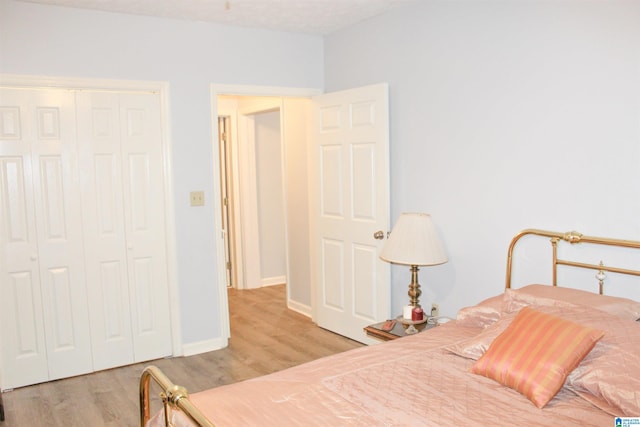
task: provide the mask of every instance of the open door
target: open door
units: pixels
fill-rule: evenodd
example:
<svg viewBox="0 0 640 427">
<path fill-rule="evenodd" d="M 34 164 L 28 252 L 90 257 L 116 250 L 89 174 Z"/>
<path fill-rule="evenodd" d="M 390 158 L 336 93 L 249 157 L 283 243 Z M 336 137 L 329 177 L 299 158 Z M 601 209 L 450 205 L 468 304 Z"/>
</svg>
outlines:
<svg viewBox="0 0 640 427">
<path fill-rule="evenodd" d="M 315 292 L 314 315 L 319 326 L 364 343 L 373 343 L 363 332 L 364 326 L 390 318 L 390 265 L 378 258 L 384 240 L 375 238 L 376 231 L 389 231 L 389 155 L 388 84 L 380 84 L 359 88 L 314 96 L 313 129 L 313 143 L 310 154 L 311 184 L 311 227 L 312 271 Z"/>
</svg>

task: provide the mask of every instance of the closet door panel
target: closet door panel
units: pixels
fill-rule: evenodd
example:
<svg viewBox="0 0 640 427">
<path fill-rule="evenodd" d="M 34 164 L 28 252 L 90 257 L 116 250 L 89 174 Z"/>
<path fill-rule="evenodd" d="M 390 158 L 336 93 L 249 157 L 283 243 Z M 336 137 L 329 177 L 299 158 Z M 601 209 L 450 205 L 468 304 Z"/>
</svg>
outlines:
<svg viewBox="0 0 640 427">
<path fill-rule="evenodd" d="M 50 380 L 86 373 L 93 371 L 91 359 L 91 345 L 85 276 L 80 190 L 78 175 L 75 101 L 73 93 L 68 90 L 33 90 L 32 121 L 34 140 L 31 150 L 34 179 L 34 194 L 36 228 L 38 232 L 39 263 L 47 353 Z"/>
<path fill-rule="evenodd" d="M 10 152 L 12 147 L 7 147 L 6 142 L 0 140 L 0 198 L 1 205 L 0 226 L 0 235 L 4 256 L 0 261 L 5 268 L 16 268 L 25 269 L 29 266 L 34 267 L 37 260 L 37 234 L 35 228 L 33 205 L 33 195 L 31 181 L 31 172 L 29 155 L 22 155 Z"/>
<path fill-rule="evenodd" d="M 32 162 L 31 150 L 34 140 L 31 112 L 32 96 L 29 91 L 2 89 L 0 94 L 0 358 L 3 368 L 1 388 L 7 389 L 48 380 L 47 356 L 42 309 L 42 300 L 39 275 L 37 233 L 35 223 Z"/>
<path fill-rule="evenodd" d="M 14 271 L 4 275 L 1 288 L 2 298 L 2 358 L 4 367 L 1 388 L 6 389 L 47 381 L 49 377 L 48 373 L 47 358 L 43 328 L 42 307 L 40 303 L 40 293 L 37 273 L 26 271 Z"/>
<path fill-rule="evenodd" d="M 125 218 L 127 241 L 127 260 L 130 291 L 130 305 L 135 308 L 132 312 L 132 329 L 134 333 L 134 355 L 136 362 L 147 360 L 172 354 L 171 340 L 166 253 L 164 203 L 164 165 L 162 151 L 161 121 L 159 96 L 150 94 L 122 94 L 120 98 L 121 106 L 122 140 L 123 160 L 126 165 L 123 175 L 124 181 Z"/>
<path fill-rule="evenodd" d="M 84 235 L 86 250 L 86 269 L 91 321 L 93 357 L 94 368 L 98 370 L 134 363 L 127 269 L 127 262 L 124 215 L 120 113 L 119 95 L 115 93 L 85 92 L 77 94 L 79 152 L 81 168 L 80 178 L 82 188 Z"/>
<path fill-rule="evenodd" d="M 3 388 L 15 387 L 91 371 L 90 346 L 84 277 L 84 264 L 82 246 L 75 146 L 75 107 L 72 94 L 61 90 L 2 89 L 0 98 L 1 134 L 0 149 L 2 209 L 0 241 L 4 254 L 0 268 L 2 298 L 2 336 Z"/>
</svg>

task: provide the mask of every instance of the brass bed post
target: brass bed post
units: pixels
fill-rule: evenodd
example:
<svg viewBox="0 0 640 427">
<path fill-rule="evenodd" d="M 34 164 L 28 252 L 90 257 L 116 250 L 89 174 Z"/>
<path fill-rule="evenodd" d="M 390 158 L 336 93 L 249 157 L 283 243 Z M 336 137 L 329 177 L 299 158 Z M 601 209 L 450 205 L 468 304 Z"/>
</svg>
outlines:
<svg viewBox="0 0 640 427">
<path fill-rule="evenodd" d="M 553 265 L 552 274 L 552 284 L 553 286 L 557 286 L 557 250 L 558 240 L 560 240 L 556 237 L 552 237 L 554 238 L 551 238 Z"/>
<path fill-rule="evenodd" d="M 516 245 L 521 238 L 527 235 L 535 235 L 552 238 L 553 239 L 563 238 L 566 233 L 561 233 L 541 230 L 533 229 L 525 229 L 514 236 L 511 242 L 508 250 L 507 267 L 505 288 L 510 288 L 511 286 L 512 273 L 513 257 L 513 252 Z M 555 266 L 556 258 L 554 253 L 554 277 L 555 275 Z"/>
<path fill-rule="evenodd" d="M 151 378 L 159 385 L 162 390 L 160 394 L 162 398 L 164 409 L 165 426 L 170 427 L 170 409 L 175 408 L 180 409 L 186 416 L 198 426 L 203 427 L 215 427 L 191 402 L 188 397 L 188 391 L 183 387 L 174 385 L 164 373 L 158 368 L 154 366 L 149 366 L 144 369 L 140 379 L 139 389 L 140 409 L 140 427 L 145 427 L 150 418 L 150 399 L 149 401 L 150 382 Z"/>
</svg>

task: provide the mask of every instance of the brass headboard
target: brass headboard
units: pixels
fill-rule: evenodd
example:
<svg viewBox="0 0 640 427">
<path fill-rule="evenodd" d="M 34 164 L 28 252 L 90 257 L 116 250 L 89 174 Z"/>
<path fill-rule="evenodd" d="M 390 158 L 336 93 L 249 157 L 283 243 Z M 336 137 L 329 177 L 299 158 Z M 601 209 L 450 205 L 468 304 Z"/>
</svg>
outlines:
<svg viewBox="0 0 640 427">
<path fill-rule="evenodd" d="M 507 267 L 505 288 L 511 288 L 513 253 L 514 249 L 518 241 L 523 237 L 527 235 L 532 235 L 550 238 L 553 253 L 552 266 L 553 276 L 552 285 L 557 287 L 557 266 L 562 265 L 595 270 L 599 272 L 595 275 L 599 282 L 599 293 L 603 294 L 603 283 L 606 271 L 635 276 L 640 276 L 640 270 L 621 268 L 610 266 L 605 266 L 601 261 L 599 265 L 566 260 L 558 259 L 557 249 L 559 241 L 565 241 L 571 244 L 585 243 L 629 248 L 640 249 L 640 241 L 625 240 L 617 239 L 586 236 L 575 231 L 565 232 L 566 233 L 532 229 L 526 229 L 517 234 L 512 240 L 508 252 Z"/>
</svg>

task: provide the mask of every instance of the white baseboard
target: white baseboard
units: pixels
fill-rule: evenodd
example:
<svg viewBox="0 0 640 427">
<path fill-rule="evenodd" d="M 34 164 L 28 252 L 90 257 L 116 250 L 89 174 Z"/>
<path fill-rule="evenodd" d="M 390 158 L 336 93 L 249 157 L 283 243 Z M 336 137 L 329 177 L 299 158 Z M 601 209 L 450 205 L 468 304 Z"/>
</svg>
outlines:
<svg viewBox="0 0 640 427">
<path fill-rule="evenodd" d="M 312 316 L 312 310 L 311 306 L 310 306 L 293 301 L 289 300 L 288 302 L 287 300 L 287 307 L 291 310 L 306 316 L 307 317 L 311 318 Z"/>
<path fill-rule="evenodd" d="M 212 351 L 218 350 L 224 348 L 228 346 L 228 339 L 218 338 L 216 339 L 207 340 L 191 343 L 183 344 L 182 348 L 183 352 L 182 356 L 190 356 L 207 352 Z"/>
<path fill-rule="evenodd" d="M 284 275 L 282 276 L 277 276 L 266 278 L 262 278 L 261 281 L 261 285 L 262 287 L 286 284 L 286 276 Z"/>
</svg>

